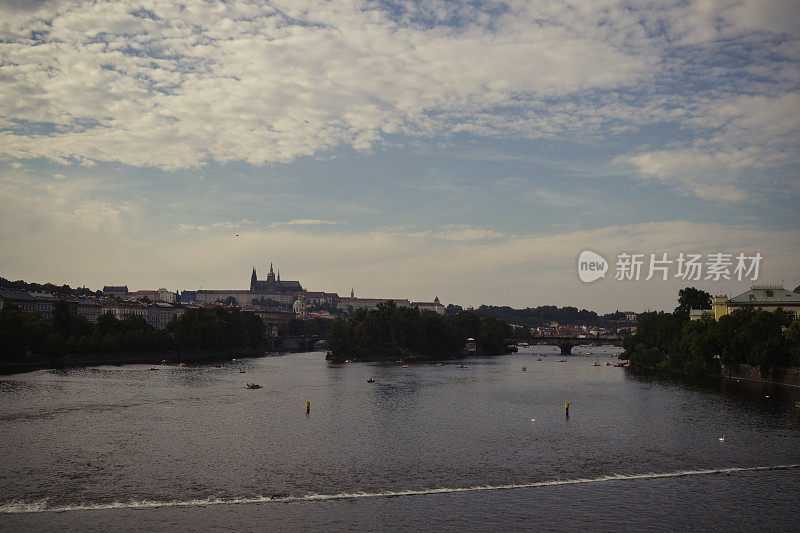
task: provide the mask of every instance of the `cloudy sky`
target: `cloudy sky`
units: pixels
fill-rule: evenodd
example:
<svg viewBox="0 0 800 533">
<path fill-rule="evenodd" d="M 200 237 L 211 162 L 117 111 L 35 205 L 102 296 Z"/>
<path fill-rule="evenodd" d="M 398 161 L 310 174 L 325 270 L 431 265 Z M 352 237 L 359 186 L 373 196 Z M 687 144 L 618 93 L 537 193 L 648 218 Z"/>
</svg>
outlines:
<svg viewBox="0 0 800 533">
<path fill-rule="evenodd" d="M 618 253 L 669 254 L 762 253 L 759 282 L 800 285 L 800 1 L 558 2 L 332 1 L 103 1 L 87 2 L 0 0 L 0 277 L 98 287 L 126 283 L 130 289 L 247 288 L 253 265 L 262 279 L 271 260 L 286 280 L 299 279 L 305 288 L 374 297 L 404 297 L 468 305 L 571 305 L 602 311 L 673 308 L 677 289 L 690 284 L 718 294 L 744 292 L 751 282 L 676 279 L 643 281 L 613 280 Z M 611 262 L 607 277 L 587 285 L 577 278 L 577 256 L 589 248 Z"/>
</svg>

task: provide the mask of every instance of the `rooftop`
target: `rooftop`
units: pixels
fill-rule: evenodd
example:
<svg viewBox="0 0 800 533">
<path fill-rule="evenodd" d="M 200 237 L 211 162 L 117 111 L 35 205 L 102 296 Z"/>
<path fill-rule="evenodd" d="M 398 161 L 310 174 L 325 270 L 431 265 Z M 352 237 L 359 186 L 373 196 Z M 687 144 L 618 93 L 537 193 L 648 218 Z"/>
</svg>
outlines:
<svg viewBox="0 0 800 533">
<path fill-rule="evenodd" d="M 751 289 L 728 300 L 729 304 L 748 304 L 752 305 L 763 304 L 779 305 L 784 304 L 800 305 L 800 294 L 795 293 L 786 289 L 781 285 L 754 285 Z"/>
</svg>

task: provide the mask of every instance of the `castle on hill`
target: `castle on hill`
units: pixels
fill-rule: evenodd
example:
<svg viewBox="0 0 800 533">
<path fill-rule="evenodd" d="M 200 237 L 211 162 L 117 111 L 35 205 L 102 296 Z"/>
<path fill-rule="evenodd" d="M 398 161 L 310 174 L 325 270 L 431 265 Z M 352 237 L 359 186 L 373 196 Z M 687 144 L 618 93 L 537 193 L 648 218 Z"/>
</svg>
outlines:
<svg viewBox="0 0 800 533">
<path fill-rule="evenodd" d="M 298 281 L 285 281 L 280 279 L 280 270 L 276 273 L 272 263 L 270 263 L 268 273 L 265 280 L 258 279 L 256 268 L 252 269 L 249 289 L 243 290 L 228 289 L 224 290 L 213 290 L 203 289 L 195 291 L 183 291 L 183 296 L 200 303 L 216 303 L 231 304 L 245 307 L 254 306 L 273 307 L 276 302 L 282 306 L 291 307 L 300 299 L 300 307 L 315 306 L 325 306 L 347 312 L 351 312 L 358 309 L 375 309 L 382 302 L 392 301 L 399 307 L 416 307 L 424 311 L 433 311 L 441 314 L 445 314 L 445 308 L 436 297 L 433 302 L 412 302 L 407 299 L 367 298 L 356 298 L 353 289 L 349 298 L 341 297 L 335 293 L 306 291 Z"/>
<path fill-rule="evenodd" d="M 222 290 L 196 290 L 195 301 L 205 303 L 229 303 L 242 306 L 248 306 L 271 300 L 289 306 L 301 295 L 308 294 L 301 285 L 299 281 L 281 281 L 279 272 L 275 273 L 272 263 L 270 265 L 266 280 L 258 280 L 256 269 L 253 266 L 250 282 L 250 288 L 245 290 L 226 289 Z"/>
<path fill-rule="evenodd" d="M 293 292 L 302 293 L 304 291 L 299 281 L 281 281 L 280 276 L 280 271 L 276 274 L 273 269 L 272 263 L 270 263 L 269 272 L 266 280 L 258 280 L 255 266 L 253 267 L 250 284 L 250 293 L 273 294 L 279 294 Z"/>
</svg>

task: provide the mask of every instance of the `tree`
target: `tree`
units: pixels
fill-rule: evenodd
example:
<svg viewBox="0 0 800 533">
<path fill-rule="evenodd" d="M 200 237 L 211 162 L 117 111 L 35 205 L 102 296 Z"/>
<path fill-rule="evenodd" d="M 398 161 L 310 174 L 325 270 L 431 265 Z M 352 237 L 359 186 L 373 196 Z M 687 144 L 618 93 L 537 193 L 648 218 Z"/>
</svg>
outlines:
<svg viewBox="0 0 800 533">
<path fill-rule="evenodd" d="M 708 292 L 697 289 L 694 287 L 687 287 L 679 291 L 678 305 L 673 312 L 676 314 L 682 314 L 688 317 L 691 309 L 711 309 L 711 296 Z"/>
</svg>

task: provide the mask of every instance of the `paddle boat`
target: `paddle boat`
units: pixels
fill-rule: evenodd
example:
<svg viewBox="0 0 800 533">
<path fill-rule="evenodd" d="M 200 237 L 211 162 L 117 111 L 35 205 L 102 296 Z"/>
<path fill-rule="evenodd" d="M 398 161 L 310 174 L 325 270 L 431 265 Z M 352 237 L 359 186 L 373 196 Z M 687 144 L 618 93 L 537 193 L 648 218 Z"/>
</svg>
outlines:
<svg viewBox="0 0 800 533">
<path fill-rule="evenodd" d="M 255 383 L 247 383 L 246 386 L 247 389 L 259 389 L 263 387 Z"/>
</svg>

